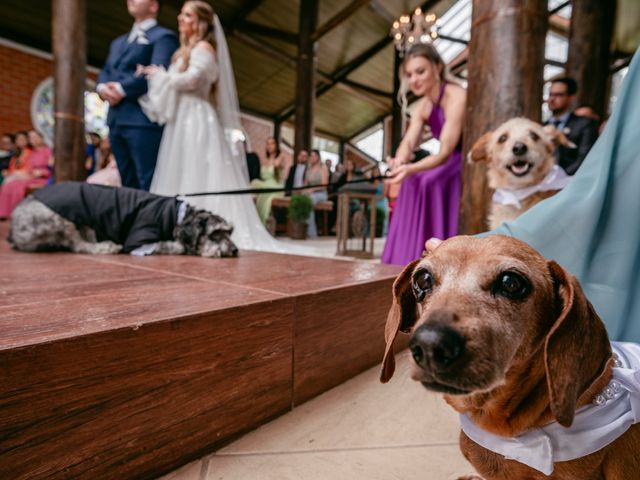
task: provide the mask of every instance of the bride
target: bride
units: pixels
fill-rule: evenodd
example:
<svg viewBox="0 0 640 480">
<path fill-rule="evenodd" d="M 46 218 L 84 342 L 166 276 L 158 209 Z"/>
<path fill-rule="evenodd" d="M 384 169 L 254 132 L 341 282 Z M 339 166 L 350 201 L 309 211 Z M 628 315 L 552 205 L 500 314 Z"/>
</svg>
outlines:
<svg viewBox="0 0 640 480">
<path fill-rule="evenodd" d="M 180 47 L 174 55 L 169 70 L 153 65 L 138 68 L 138 74 L 145 74 L 148 80 L 148 94 L 139 100 L 148 118 L 165 126 L 150 191 L 157 194 L 170 195 L 249 188 L 247 168 L 243 149 L 230 138 L 233 131 L 241 131 L 237 96 L 228 49 L 221 24 L 208 3 L 198 0 L 190 0 L 185 3 L 178 17 Z M 250 195 L 215 195 L 211 196 L 187 197 L 189 203 L 222 216 L 234 225 L 232 239 L 240 249 L 245 249 L 292 253 L 292 247 L 274 239 L 263 226 Z"/>
</svg>

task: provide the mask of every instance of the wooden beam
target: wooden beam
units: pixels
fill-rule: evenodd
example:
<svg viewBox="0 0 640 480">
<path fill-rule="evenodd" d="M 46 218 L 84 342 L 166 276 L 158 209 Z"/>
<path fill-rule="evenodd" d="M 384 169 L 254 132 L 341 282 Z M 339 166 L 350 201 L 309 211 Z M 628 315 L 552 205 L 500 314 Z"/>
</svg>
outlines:
<svg viewBox="0 0 640 480">
<path fill-rule="evenodd" d="M 316 98 L 322 95 L 338 83 L 347 77 L 351 73 L 362 65 L 392 42 L 392 38 L 387 35 L 349 62 L 336 70 L 331 76 L 331 81 L 317 87 L 316 92 Z M 291 105 L 279 113 L 277 117 L 281 122 L 292 115 L 294 111 L 294 105 Z M 424 11 L 434 8 L 441 0 L 427 0 L 422 3 L 421 8 Z"/>
<path fill-rule="evenodd" d="M 298 34 L 288 31 L 267 26 L 253 22 L 246 21 L 242 21 L 237 24 L 236 29 L 249 34 L 254 34 L 272 38 L 292 44 L 297 45 L 299 40 Z"/>
<path fill-rule="evenodd" d="M 337 88 L 363 100 L 368 103 L 373 105 L 385 111 L 389 110 L 389 103 L 369 93 L 359 89 L 356 87 L 352 87 L 347 84 L 343 82 L 336 83 Z"/>
<path fill-rule="evenodd" d="M 393 98 L 393 93 L 389 92 L 366 85 L 361 83 L 346 79 L 345 79 L 340 82 L 349 86 L 384 98 L 391 99 Z"/>
<path fill-rule="evenodd" d="M 378 42 L 344 66 L 340 68 L 332 75 L 330 77 L 328 82 L 321 85 L 316 89 L 316 98 L 322 95 L 335 85 L 340 81 L 348 76 L 352 71 L 356 69 L 381 50 L 389 44 L 391 40 L 390 38 L 384 38 Z M 293 114 L 295 109 L 295 105 L 291 105 L 281 112 L 278 116 L 279 120 L 284 120 Z"/>
<path fill-rule="evenodd" d="M 295 106 L 295 143 L 294 147 L 295 155 L 302 149 L 308 150 L 312 149 L 312 142 L 314 126 L 313 118 L 315 99 L 315 86 L 316 56 L 315 43 L 312 38 L 312 33 L 316 30 L 319 6 L 319 0 L 301 0 L 299 10 L 299 40 L 296 85 Z M 277 120 L 281 122 L 282 118 Z"/>
<path fill-rule="evenodd" d="M 286 53 L 261 40 L 256 38 L 250 34 L 237 30 L 233 32 L 229 32 L 229 34 L 243 41 L 247 45 L 269 56 L 275 60 L 279 61 L 291 69 L 297 69 L 298 63 L 297 58 Z M 316 71 L 317 76 L 321 81 L 328 82 L 332 81 L 331 77 L 327 74 L 321 71 Z"/>
<path fill-rule="evenodd" d="M 392 117 L 391 126 L 391 155 L 394 155 L 401 141 L 403 134 L 404 119 L 403 118 L 401 106 L 397 100 L 397 96 L 400 88 L 400 77 L 399 73 L 402 64 L 402 60 L 398 51 L 394 48 L 394 69 L 393 86 L 394 100 L 391 112 Z"/>
<path fill-rule="evenodd" d="M 590 105 L 602 119 L 607 112 L 607 106 L 609 95 L 609 69 L 611 58 L 610 44 L 613 36 L 616 11 L 616 3 L 597 0 L 583 0 L 573 3 L 566 73 L 577 81 L 578 85 L 575 107 L 582 105 Z"/>
<path fill-rule="evenodd" d="M 463 139 L 463 155 L 467 152 L 481 135 L 494 129 L 506 120 L 516 116 L 523 116 L 539 121 L 541 114 L 545 43 L 548 21 L 548 0 L 530 0 L 517 6 L 510 0 L 473 0 L 471 39 L 469 49 L 468 76 L 469 82 Z M 459 227 L 459 234 L 472 234 L 487 230 L 486 220 L 492 193 L 487 184 L 486 166 L 464 162 L 463 173 L 463 186 Z"/>
<path fill-rule="evenodd" d="M 74 180 L 84 180 L 86 176 L 84 166 L 85 154 L 84 93 L 86 82 L 86 7 L 85 0 L 52 0 L 52 42 L 54 58 L 54 125 L 55 177 L 57 181 Z"/>
<path fill-rule="evenodd" d="M 290 68 L 296 69 L 298 65 L 297 59 L 264 42 L 257 39 L 251 35 L 241 31 L 235 30 L 232 35 L 241 40 L 246 44 L 279 61 Z M 389 109 L 388 104 L 375 95 L 382 96 L 386 98 L 390 98 L 392 94 L 347 80 L 339 82 L 338 87 L 346 91 L 379 108 Z M 336 84 L 331 76 L 323 72 L 316 70 L 316 74 L 319 80 L 332 85 Z M 285 119 L 278 116 L 275 121 L 281 121 Z"/>
<path fill-rule="evenodd" d="M 315 31 L 313 33 L 311 37 L 313 41 L 317 41 L 332 30 L 352 16 L 353 14 L 363 6 L 369 3 L 370 0 L 353 0 L 350 4 L 337 13 Z"/>
<path fill-rule="evenodd" d="M 238 24 L 246 19 L 250 13 L 259 7 L 263 0 L 246 0 L 234 16 L 229 23 L 229 28 L 232 30 Z"/>
</svg>

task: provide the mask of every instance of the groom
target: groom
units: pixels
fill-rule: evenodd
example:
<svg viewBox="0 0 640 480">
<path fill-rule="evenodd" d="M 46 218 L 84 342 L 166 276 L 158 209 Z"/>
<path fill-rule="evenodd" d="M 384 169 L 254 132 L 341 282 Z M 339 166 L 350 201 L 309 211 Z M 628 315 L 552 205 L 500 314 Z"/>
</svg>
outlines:
<svg viewBox="0 0 640 480">
<path fill-rule="evenodd" d="M 109 105 L 108 120 L 110 144 L 122 179 L 123 186 L 145 190 L 149 190 L 154 171 L 162 133 L 162 127 L 150 121 L 142 111 L 137 99 L 148 91 L 145 77 L 135 75 L 137 65 L 169 65 L 172 55 L 179 45 L 176 35 L 171 31 L 158 25 L 156 20 L 159 8 L 159 0 L 126 0 L 129 13 L 135 20 L 132 30 L 128 33 L 119 37 L 112 42 L 106 62 L 98 78 L 97 92 Z"/>
</svg>

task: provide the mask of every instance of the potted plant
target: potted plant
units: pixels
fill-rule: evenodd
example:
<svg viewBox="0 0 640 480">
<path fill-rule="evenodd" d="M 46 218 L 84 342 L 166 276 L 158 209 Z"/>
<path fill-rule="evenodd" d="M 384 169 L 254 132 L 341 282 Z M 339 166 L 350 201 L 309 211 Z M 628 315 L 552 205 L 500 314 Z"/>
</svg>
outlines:
<svg viewBox="0 0 640 480">
<path fill-rule="evenodd" d="M 311 199 L 309 196 L 302 194 L 296 194 L 291 197 L 288 210 L 289 220 L 289 236 L 293 239 L 306 239 L 307 229 L 307 221 L 313 209 L 313 204 Z"/>
</svg>

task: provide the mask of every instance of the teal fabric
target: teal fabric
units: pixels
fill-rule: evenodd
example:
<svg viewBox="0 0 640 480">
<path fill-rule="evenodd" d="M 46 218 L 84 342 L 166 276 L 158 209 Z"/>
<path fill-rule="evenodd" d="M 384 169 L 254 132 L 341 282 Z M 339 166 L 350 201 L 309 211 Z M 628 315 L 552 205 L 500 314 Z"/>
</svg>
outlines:
<svg viewBox="0 0 640 480">
<path fill-rule="evenodd" d="M 640 55 L 637 50 L 625 79 L 613 112 L 604 131 L 567 187 L 556 195 L 539 204 L 512 222 L 506 223 L 489 233 L 510 235 L 528 243 L 548 258 L 554 259 L 579 279 L 587 295 L 606 325 L 612 340 L 640 342 Z"/>
</svg>

